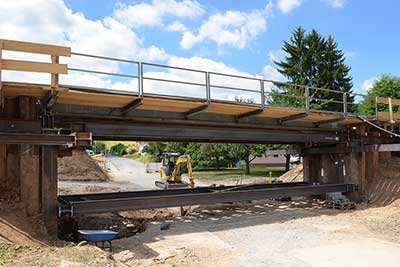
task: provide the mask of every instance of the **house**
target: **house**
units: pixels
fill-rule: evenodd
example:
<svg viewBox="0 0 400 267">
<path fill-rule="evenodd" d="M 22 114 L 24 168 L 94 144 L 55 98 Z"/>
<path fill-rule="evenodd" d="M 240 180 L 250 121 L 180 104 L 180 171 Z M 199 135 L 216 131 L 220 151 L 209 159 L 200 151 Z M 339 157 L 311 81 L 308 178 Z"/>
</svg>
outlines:
<svg viewBox="0 0 400 267">
<path fill-rule="evenodd" d="M 254 159 L 251 163 L 252 166 L 261 166 L 271 168 L 285 168 L 288 170 L 290 162 L 292 162 L 292 160 L 295 160 L 299 157 L 293 156 L 299 154 L 294 150 L 269 150 L 265 152 L 265 153 L 262 157 L 258 157 Z"/>
</svg>

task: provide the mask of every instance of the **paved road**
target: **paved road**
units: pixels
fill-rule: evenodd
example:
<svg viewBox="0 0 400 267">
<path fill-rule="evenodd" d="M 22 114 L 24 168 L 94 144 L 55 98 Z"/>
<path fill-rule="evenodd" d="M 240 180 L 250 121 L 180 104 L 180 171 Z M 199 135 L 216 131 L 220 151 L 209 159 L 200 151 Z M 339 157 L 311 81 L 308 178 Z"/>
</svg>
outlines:
<svg viewBox="0 0 400 267">
<path fill-rule="evenodd" d="M 118 157 L 110 157 L 108 158 L 110 170 L 109 174 L 112 178 L 112 181 L 116 183 L 130 183 L 130 188 L 133 187 L 137 190 L 147 190 L 156 189 L 155 184 L 154 186 L 155 181 L 159 179 L 159 173 L 146 173 L 145 168 L 145 164 L 128 158 Z"/>
</svg>

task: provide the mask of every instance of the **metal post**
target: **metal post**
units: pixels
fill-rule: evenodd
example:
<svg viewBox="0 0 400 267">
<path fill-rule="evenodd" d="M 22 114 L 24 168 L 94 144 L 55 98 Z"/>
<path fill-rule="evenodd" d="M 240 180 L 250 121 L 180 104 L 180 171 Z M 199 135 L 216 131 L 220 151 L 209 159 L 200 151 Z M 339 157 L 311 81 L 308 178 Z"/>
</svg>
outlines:
<svg viewBox="0 0 400 267">
<path fill-rule="evenodd" d="M 310 105 L 309 92 L 309 87 L 305 87 L 305 91 L 306 105 L 306 110 L 309 110 L 310 109 Z"/>
<path fill-rule="evenodd" d="M 210 73 L 208 72 L 205 73 L 206 85 L 206 95 L 207 103 L 210 103 L 211 101 L 211 94 L 210 77 Z"/>
<path fill-rule="evenodd" d="M 378 121 L 378 97 L 376 97 L 375 100 L 375 116 Z"/>
<path fill-rule="evenodd" d="M 260 84 L 261 98 L 261 107 L 264 108 L 265 106 L 265 94 L 264 81 L 262 80 L 260 80 Z"/>
<path fill-rule="evenodd" d="M 139 98 L 143 99 L 143 64 L 142 62 L 138 62 L 138 88 Z"/>
<path fill-rule="evenodd" d="M 343 93 L 343 110 L 344 116 L 347 116 L 348 110 L 347 97 L 347 93 Z"/>
</svg>

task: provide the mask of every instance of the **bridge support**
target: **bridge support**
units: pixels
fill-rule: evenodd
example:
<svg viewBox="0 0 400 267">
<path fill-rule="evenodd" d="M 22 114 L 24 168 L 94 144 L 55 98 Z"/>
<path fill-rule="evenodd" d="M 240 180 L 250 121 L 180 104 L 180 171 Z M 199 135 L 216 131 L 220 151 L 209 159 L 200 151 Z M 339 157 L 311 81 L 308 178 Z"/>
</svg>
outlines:
<svg viewBox="0 0 400 267">
<path fill-rule="evenodd" d="M 353 183 L 358 185 L 359 190 L 351 193 L 350 197 L 355 201 L 363 201 L 367 200 L 368 184 L 370 182 L 378 177 L 379 157 L 381 152 L 376 151 L 368 152 L 363 152 L 358 151 L 354 152 L 309 154 L 303 156 L 304 175 L 304 179 L 306 182 L 326 184 L 327 183 Z M 327 149 L 322 148 L 321 151 L 325 151 Z M 336 151 L 340 151 L 339 147 Z"/>
</svg>

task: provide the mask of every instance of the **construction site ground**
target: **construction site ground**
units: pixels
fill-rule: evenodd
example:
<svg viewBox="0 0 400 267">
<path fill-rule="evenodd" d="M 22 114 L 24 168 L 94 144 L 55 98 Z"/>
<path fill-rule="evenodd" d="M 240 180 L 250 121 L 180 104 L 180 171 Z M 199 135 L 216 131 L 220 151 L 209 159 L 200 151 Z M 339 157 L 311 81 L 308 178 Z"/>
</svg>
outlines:
<svg viewBox="0 0 400 267">
<path fill-rule="evenodd" d="M 14 199 L 0 196 L 0 266 L 69 266 L 73 267 L 90 266 L 159 266 L 163 267 L 182 266 L 236 266 L 240 267 L 277 266 L 400 266 L 400 178 L 397 171 L 400 166 L 398 162 L 382 163 L 380 171 L 382 176 L 379 180 L 371 182 L 371 191 L 368 195 L 369 204 L 358 204 L 356 210 L 344 211 L 325 208 L 319 203 L 309 199 L 296 199 L 286 202 L 271 200 L 227 205 L 191 207 L 191 211 L 185 216 L 180 216 L 180 208 L 165 209 L 86 216 L 80 223 L 80 228 L 103 228 L 119 230 L 121 238 L 113 241 L 114 249 L 112 253 L 103 251 L 91 245 L 83 245 L 62 241 L 50 240 L 45 234 L 43 225 L 37 217 L 23 217 L 22 207 L 13 205 Z M 138 188 L 143 190 L 158 178 L 158 174 L 144 174 L 144 165 L 134 162 L 138 169 L 126 169 L 125 164 L 131 165 L 131 159 L 111 158 L 109 181 L 60 181 L 60 192 L 88 192 L 124 191 Z M 288 181 L 302 178 L 302 167 L 295 167 L 281 179 Z M 144 176 L 146 182 L 141 182 Z"/>
</svg>

